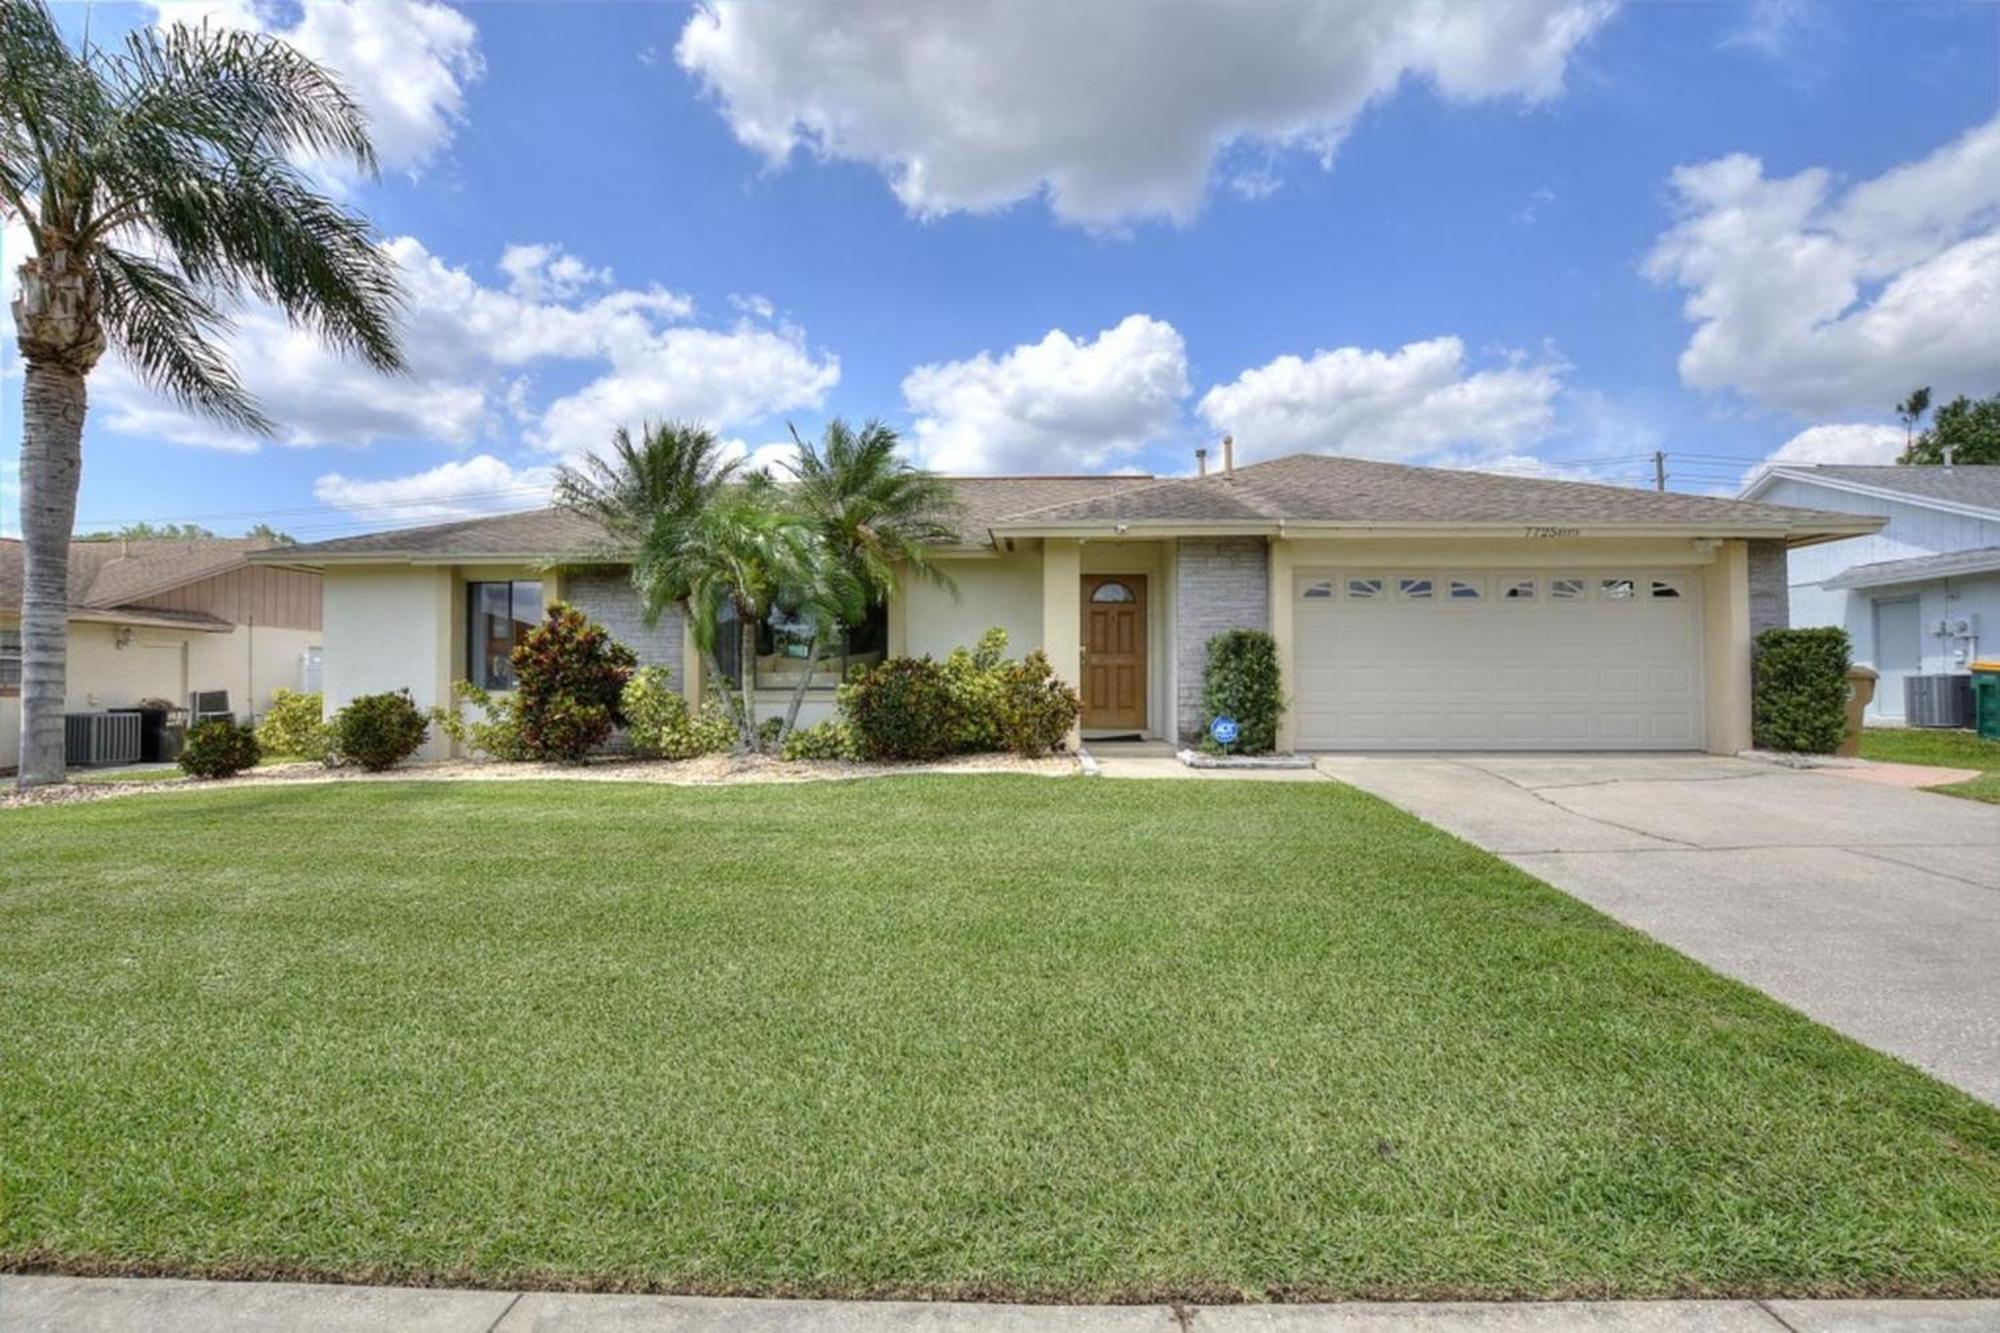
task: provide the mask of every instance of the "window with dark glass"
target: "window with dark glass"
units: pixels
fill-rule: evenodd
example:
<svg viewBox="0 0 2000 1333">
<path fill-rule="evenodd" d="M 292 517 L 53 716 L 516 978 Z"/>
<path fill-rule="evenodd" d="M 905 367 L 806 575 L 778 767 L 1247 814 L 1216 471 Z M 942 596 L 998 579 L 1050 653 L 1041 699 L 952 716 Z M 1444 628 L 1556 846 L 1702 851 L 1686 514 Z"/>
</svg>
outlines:
<svg viewBox="0 0 2000 1333">
<path fill-rule="evenodd" d="M 758 625 L 751 668 L 753 685 L 760 689 L 795 689 L 802 675 L 811 669 L 810 690 L 833 690 L 853 665 L 874 666 L 887 657 L 888 619 L 886 603 L 870 607 L 863 620 L 834 641 L 822 644 L 816 667 L 812 661 L 813 624 L 793 607 L 777 606 Z M 716 641 L 716 663 L 729 683 L 741 685 L 743 643 L 734 608 L 726 608 L 718 618 Z"/>
<path fill-rule="evenodd" d="M 473 582 L 466 584 L 466 598 L 469 617 L 467 679 L 474 685 L 491 690 L 512 689 L 516 683 L 510 655 L 542 617 L 542 584 L 538 581 L 519 581 Z"/>
<path fill-rule="evenodd" d="M 18 689 L 21 683 L 22 661 L 22 638 L 19 629 L 0 629 L 0 689 Z"/>
</svg>

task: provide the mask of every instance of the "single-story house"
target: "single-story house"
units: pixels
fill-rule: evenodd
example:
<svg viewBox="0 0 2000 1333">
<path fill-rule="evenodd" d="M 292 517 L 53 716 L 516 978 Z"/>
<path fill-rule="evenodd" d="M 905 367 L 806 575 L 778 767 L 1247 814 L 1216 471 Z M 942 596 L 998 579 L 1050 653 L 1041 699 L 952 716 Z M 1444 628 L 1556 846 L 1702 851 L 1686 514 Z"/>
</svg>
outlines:
<svg viewBox="0 0 2000 1333">
<path fill-rule="evenodd" d="M 322 647 L 320 577 L 311 569 L 251 564 L 249 557 L 270 543 L 251 539 L 73 541 L 70 548 L 66 711 L 114 710 L 157 698 L 185 707 L 192 692 L 225 691 L 239 717 L 262 711 L 278 687 L 297 688 Z M 20 723 L 22 544 L 0 539 L 0 770 L 18 767 Z"/>
<path fill-rule="evenodd" d="M 998 625 L 1016 654 L 1040 647 L 1084 695 L 1084 736 L 1192 737 L 1206 723 L 1200 699 L 1207 641 L 1239 626 L 1274 634 L 1289 702 L 1280 744 L 1297 749 L 1738 749 L 1749 745 L 1751 634 L 1786 622 L 1785 556 L 1794 547 L 1873 532 L 1879 518 L 1706 497 L 1297 454 L 1196 477 L 1008 476 L 954 478 L 963 506 L 957 543 L 941 550 L 957 592 L 913 580 L 849 638 L 848 660 L 948 652 Z M 507 651 L 553 597 L 578 605 L 698 699 L 702 672 L 690 635 L 672 614 L 647 629 L 624 560 L 589 523 L 557 510 L 542 510 L 327 541 L 254 557 L 324 574 L 327 707 L 368 692 L 408 687 L 421 706 L 444 701 L 457 677 L 505 689 Z M 798 679 L 797 639 L 781 614 L 760 629 L 754 662 L 725 662 L 725 673 L 748 670 L 772 708 Z M 830 712 L 837 661 L 815 679 L 809 720 Z"/>
<path fill-rule="evenodd" d="M 1852 543 L 1794 551 L 1789 557 L 1788 578 L 1792 625 L 1842 627 L 1851 635 L 1855 660 L 1875 668 L 1881 675 L 1868 719 L 1896 723 L 1905 717 L 1904 678 L 1914 674 L 1962 674 L 1982 654 L 1980 633 L 1985 632 L 1985 657 L 2000 654 L 2000 465 L 1780 465 L 1765 471 L 1744 490 L 1743 499 L 1866 515 L 1883 521 L 1880 529 Z"/>
</svg>

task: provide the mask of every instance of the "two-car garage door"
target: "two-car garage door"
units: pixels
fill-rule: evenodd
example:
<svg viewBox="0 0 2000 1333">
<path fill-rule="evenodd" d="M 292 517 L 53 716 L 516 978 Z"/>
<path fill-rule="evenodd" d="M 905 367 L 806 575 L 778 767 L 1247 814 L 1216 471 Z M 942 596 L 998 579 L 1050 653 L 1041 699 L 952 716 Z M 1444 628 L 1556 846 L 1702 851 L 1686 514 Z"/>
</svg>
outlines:
<svg viewBox="0 0 2000 1333">
<path fill-rule="evenodd" d="M 1579 750 L 1700 749 L 1704 740 L 1699 577 L 1690 570 L 1579 569 L 1550 572 L 1491 569 L 1376 568 L 1300 570 L 1293 589 L 1296 743 L 1305 749 L 1530 749 Z"/>
</svg>

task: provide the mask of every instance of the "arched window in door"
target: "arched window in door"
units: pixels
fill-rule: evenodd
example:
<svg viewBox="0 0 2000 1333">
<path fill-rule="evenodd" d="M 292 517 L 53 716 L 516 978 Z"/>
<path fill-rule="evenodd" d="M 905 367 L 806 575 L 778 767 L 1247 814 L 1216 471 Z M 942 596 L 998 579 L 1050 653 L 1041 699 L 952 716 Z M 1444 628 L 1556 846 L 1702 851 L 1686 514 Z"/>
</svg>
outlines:
<svg viewBox="0 0 2000 1333">
<path fill-rule="evenodd" d="M 1136 601 L 1135 596 L 1130 588 L 1121 582 L 1107 581 L 1099 584 L 1093 591 L 1090 600 L 1094 603 L 1131 603 Z"/>
</svg>

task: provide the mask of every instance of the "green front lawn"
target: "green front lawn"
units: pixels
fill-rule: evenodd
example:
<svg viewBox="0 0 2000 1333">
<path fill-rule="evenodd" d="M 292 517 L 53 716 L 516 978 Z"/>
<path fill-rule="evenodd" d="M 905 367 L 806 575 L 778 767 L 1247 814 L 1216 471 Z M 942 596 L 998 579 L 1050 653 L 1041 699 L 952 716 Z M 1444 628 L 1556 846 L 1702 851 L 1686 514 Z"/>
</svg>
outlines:
<svg viewBox="0 0 2000 1333">
<path fill-rule="evenodd" d="M 0 811 L 0 1267 L 527 1282 L 713 1291 L 1054 1297 L 2000 1292 L 2000 1112 L 1848 1042 L 1369 797 L 1335 784 L 1051 780 L 1001 775 L 706 789 L 596 783 L 362 784 L 138 796 L 81 806 Z"/>
<path fill-rule="evenodd" d="M 1983 776 L 1968 781 L 1928 788 L 1937 792 L 2000 805 L 2000 742 L 1983 738 L 1970 731 L 1900 728 L 1894 729 L 1872 728 L 1863 732 L 1860 753 L 1866 759 L 1982 770 Z"/>
</svg>

